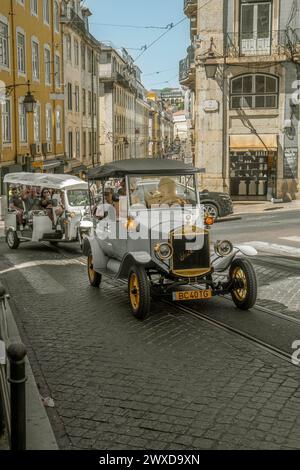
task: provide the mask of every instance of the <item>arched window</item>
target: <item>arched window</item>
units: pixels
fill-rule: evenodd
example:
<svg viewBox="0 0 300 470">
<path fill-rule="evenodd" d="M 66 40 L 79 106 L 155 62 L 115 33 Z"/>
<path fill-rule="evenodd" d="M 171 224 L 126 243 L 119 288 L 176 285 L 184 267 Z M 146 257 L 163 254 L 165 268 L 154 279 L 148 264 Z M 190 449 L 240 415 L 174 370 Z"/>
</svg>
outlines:
<svg viewBox="0 0 300 470">
<path fill-rule="evenodd" d="M 278 108 L 278 78 L 272 75 L 260 74 L 247 74 L 231 79 L 230 98 L 230 105 L 231 109 L 249 108 L 251 109 Z"/>
</svg>

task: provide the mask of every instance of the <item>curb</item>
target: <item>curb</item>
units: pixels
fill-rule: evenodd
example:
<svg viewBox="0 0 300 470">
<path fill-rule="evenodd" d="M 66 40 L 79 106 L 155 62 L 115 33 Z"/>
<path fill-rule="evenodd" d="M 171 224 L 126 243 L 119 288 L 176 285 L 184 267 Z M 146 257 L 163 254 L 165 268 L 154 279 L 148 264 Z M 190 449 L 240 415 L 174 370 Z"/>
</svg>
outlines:
<svg viewBox="0 0 300 470">
<path fill-rule="evenodd" d="M 27 356 L 26 358 L 26 370 L 27 374 L 26 393 L 26 398 L 27 428 L 26 437 L 27 441 L 26 448 L 28 450 L 59 450 L 46 410 L 41 400 L 40 394 Z M 7 321 L 10 340 L 13 342 L 22 342 L 19 332 L 10 307 L 9 302 L 6 302 Z"/>
<path fill-rule="evenodd" d="M 242 214 L 240 215 L 229 217 L 219 218 L 214 222 L 217 223 L 226 223 L 235 221 L 240 220 L 242 220 Z"/>
</svg>

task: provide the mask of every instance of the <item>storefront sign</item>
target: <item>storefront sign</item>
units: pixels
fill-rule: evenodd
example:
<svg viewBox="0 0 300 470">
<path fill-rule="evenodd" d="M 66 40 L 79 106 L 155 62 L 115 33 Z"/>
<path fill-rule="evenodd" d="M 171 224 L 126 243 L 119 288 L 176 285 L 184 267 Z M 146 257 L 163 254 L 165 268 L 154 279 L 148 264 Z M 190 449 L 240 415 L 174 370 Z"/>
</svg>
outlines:
<svg viewBox="0 0 300 470">
<path fill-rule="evenodd" d="M 205 112 L 214 112 L 219 111 L 219 102 L 215 100 L 205 100 L 202 105 Z"/>
<path fill-rule="evenodd" d="M 43 169 L 43 162 L 32 162 L 32 168 L 39 169 Z"/>
<path fill-rule="evenodd" d="M 286 148 L 284 154 L 284 179 L 296 179 L 298 175 L 298 149 L 296 148 Z"/>
</svg>

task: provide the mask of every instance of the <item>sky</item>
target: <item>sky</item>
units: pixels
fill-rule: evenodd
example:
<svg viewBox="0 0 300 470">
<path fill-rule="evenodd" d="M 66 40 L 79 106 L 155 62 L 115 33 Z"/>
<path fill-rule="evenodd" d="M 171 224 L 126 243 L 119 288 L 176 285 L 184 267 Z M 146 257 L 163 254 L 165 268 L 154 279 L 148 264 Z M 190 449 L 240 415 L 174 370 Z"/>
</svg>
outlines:
<svg viewBox="0 0 300 470">
<path fill-rule="evenodd" d="M 175 24 L 184 18 L 186 19 L 175 28 L 170 30 L 166 35 L 144 53 L 136 63 L 141 68 L 143 84 L 149 89 L 154 88 L 179 87 L 178 76 L 178 62 L 186 56 L 186 50 L 189 44 L 189 22 L 183 11 L 183 0 L 86 0 L 82 3 L 89 7 L 93 14 L 90 18 L 90 32 L 100 41 L 111 41 L 116 48 L 125 47 L 134 59 L 140 54 L 141 50 L 130 50 L 139 49 L 152 42 L 167 29 L 150 29 L 119 27 L 104 25 L 154 26 L 164 28 L 171 23 Z"/>
</svg>

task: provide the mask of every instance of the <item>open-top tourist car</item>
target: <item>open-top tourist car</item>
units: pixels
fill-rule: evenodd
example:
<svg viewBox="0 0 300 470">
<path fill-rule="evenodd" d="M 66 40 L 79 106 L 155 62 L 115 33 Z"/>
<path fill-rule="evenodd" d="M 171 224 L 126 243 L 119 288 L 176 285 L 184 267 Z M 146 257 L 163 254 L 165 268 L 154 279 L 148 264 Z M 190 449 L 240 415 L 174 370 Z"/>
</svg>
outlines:
<svg viewBox="0 0 300 470">
<path fill-rule="evenodd" d="M 210 241 L 210 228 L 215 220 L 203 211 L 197 188 L 197 173 L 202 171 L 178 161 L 158 159 L 137 159 L 114 162 L 89 171 L 89 183 L 102 186 L 103 201 L 92 206 L 91 211 L 94 216 L 94 234 L 84 240 L 83 252 L 87 257 L 89 283 L 94 287 L 99 287 L 103 273 L 116 279 L 126 279 L 128 283 L 128 295 L 131 308 L 135 317 L 142 319 L 146 317 L 150 311 L 150 300 L 170 296 L 176 301 L 209 299 L 216 295 L 230 294 L 237 307 L 243 310 L 251 309 L 255 305 L 257 294 L 257 282 L 255 273 L 251 263 L 244 255 L 255 255 L 257 250 L 248 246 L 234 246 L 228 241 L 219 241 L 212 249 Z M 117 193 L 113 189 L 115 183 L 120 188 Z"/>
<path fill-rule="evenodd" d="M 7 185 L 8 205 L 5 221 L 6 242 L 11 249 L 18 249 L 20 242 L 49 242 L 53 244 L 79 241 L 81 245 L 83 239 L 93 227 L 92 221 L 88 220 L 87 210 L 90 206 L 88 188 L 88 183 L 74 176 L 57 174 L 29 173 L 20 172 L 8 174 L 4 177 L 4 181 Z"/>
</svg>

